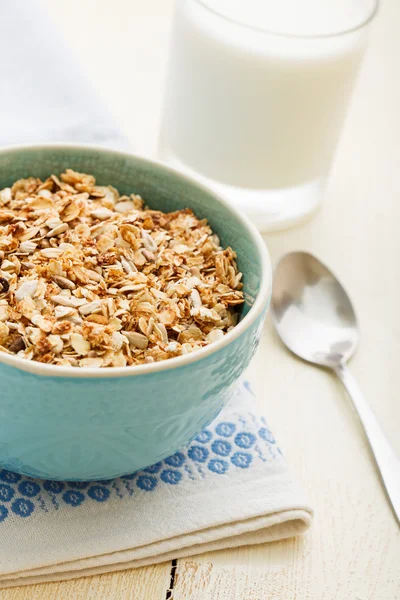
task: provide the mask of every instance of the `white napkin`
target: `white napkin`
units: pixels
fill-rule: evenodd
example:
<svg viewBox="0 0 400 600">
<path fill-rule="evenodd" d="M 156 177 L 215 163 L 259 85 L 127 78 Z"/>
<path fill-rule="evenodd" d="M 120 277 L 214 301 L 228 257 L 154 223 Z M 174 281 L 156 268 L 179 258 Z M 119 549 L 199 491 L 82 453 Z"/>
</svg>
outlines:
<svg viewBox="0 0 400 600">
<path fill-rule="evenodd" d="M 252 394 L 245 382 L 219 417 L 190 444 L 162 462 L 135 474 L 110 481 L 75 483 L 53 482 L 30 479 L 4 470 L 0 472 L 0 587 L 72 578 L 151 564 L 211 550 L 283 539 L 303 533 L 311 524 L 312 512 L 301 491 L 290 477 L 286 462 L 263 418 L 255 415 Z"/>
<path fill-rule="evenodd" d="M 0 145 L 59 141 L 82 142 L 127 148 L 128 143 L 99 101 L 52 23 L 35 0 L 0 0 Z"/>
<path fill-rule="evenodd" d="M 210 550 L 282 539 L 302 533 L 310 526 L 312 512 L 301 491 L 290 477 L 286 462 L 263 418 L 257 415 L 252 394 L 246 384 L 242 384 L 228 407 L 188 446 L 162 462 L 133 475 L 106 482 L 69 483 L 34 480 L 0 469 L 0 587 L 71 578 L 160 562 Z M 37 6 L 27 0 L 0 1 L 0 76 L 4 92 L 0 96 L 0 144 L 55 140 L 93 142 L 122 146 L 127 144 L 102 108 Z"/>
</svg>

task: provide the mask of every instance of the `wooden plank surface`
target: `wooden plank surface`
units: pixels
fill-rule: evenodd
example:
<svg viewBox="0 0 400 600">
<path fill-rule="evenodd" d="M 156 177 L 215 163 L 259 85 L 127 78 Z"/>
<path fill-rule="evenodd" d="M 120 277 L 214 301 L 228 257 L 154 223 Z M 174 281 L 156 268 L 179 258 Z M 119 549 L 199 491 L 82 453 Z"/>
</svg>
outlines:
<svg viewBox="0 0 400 600">
<path fill-rule="evenodd" d="M 17 587 L 4 590 L 0 590 L 0 600 L 111 600 L 115 599 L 122 600 L 166 600 L 166 591 L 169 587 L 170 581 L 171 563 L 162 564 L 133 570 L 119 572 L 97 576 L 80 578 L 75 580 Z"/>
<path fill-rule="evenodd" d="M 331 375 L 295 360 L 280 346 L 268 322 L 257 357 L 249 369 L 262 411 L 266 414 L 294 471 L 306 490 L 316 513 L 313 529 L 302 539 L 206 554 L 179 561 L 175 576 L 173 600 L 400 600 L 400 532 L 389 509 L 359 425 L 341 385 Z M 265 237 L 274 261 L 291 249 L 306 249 L 316 253 L 339 274 L 356 304 L 362 331 L 362 343 L 351 367 L 394 447 L 400 452 L 399 358 L 400 354 L 400 232 L 400 81 L 398 75 L 400 4 L 397 0 L 384 1 L 352 103 L 329 184 L 325 206 L 313 221 L 297 229 Z M 173 0 L 60 0 L 44 2 L 71 39 L 85 69 L 131 139 L 135 151 L 150 155 L 155 148 L 167 51 L 167 37 Z M 166 598 L 170 580 L 169 564 L 62 583 L 0 591 L 1 600 L 97 599 L 122 600 L 156 600 Z"/>
</svg>

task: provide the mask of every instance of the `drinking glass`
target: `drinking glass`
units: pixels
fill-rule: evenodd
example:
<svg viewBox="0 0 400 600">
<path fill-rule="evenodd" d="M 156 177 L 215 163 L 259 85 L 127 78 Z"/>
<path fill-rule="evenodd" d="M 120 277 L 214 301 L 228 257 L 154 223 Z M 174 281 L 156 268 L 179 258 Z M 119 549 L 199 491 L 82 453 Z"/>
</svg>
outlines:
<svg viewBox="0 0 400 600">
<path fill-rule="evenodd" d="M 369 27 L 377 10 L 377 0 L 204 0 L 177 0 L 159 145 L 159 158 L 216 189 L 247 214 L 261 230 L 281 229 L 304 220 L 319 206 L 346 111 L 366 45 Z"/>
</svg>

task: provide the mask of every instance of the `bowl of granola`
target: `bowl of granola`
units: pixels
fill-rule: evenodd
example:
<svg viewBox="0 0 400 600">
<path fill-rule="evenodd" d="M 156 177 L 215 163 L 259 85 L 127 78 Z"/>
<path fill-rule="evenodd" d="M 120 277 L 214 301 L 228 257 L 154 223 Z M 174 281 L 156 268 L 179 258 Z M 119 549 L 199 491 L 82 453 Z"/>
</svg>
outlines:
<svg viewBox="0 0 400 600">
<path fill-rule="evenodd" d="M 79 480 L 107 479 L 133 472 L 166 458 L 194 437 L 221 411 L 256 350 L 271 292 L 271 269 L 267 249 L 255 228 L 215 193 L 166 166 L 125 153 L 89 146 L 53 144 L 0 149 L 0 418 L 0 467 L 28 475 L 50 479 Z"/>
</svg>

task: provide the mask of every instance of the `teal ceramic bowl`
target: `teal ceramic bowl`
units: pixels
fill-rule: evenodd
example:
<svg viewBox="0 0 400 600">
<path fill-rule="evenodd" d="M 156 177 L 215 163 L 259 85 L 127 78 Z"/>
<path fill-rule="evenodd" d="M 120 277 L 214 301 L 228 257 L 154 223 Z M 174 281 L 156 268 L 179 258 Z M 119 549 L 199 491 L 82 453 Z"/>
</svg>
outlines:
<svg viewBox="0 0 400 600">
<path fill-rule="evenodd" d="M 246 302 L 238 325 L 221 340 L 190 354 L 157 363 L 122 368 L 84 369 L 40 364 L 0 352 L 0 466 L 30 476 L 50 479 L 77 480 L 107 479 L 134 472 L 166 457 L 191 440 L 216 416 L 229 399 L 239 378 L 255 353 L 271 293 L 271 270 L 269 257 L 261 236 L 251 224 L 216 194 L 184 176 L 162 165 L 128 154 L 95 147 L 54 144 L 0 149 L 0 190 L 20 178 L 35 176 L 42 178 L 69 168 L 94 174 L 99 184 L 112 184 L 122 193 L 139 193 L 151 207 L 165 211 L 191 207 L 198 216 L 207 218 L 224 245 L 230 245 L 237 251 L 239 268 L 242 272 Z"/>
</svg>

